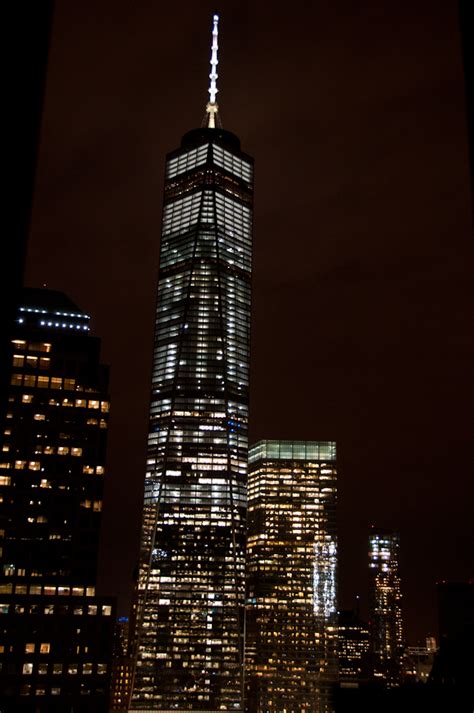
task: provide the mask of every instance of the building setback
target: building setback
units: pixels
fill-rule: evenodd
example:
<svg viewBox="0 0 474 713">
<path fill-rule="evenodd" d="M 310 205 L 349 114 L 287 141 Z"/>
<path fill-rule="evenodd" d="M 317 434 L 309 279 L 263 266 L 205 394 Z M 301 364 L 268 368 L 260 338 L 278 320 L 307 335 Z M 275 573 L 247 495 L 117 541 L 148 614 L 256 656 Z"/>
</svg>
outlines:
<svg viewBox="0 0 474 713">
<path fill-rule="evenodd" d="M 249 713 L 324 713 L 331 710 L 331 688 L 337 677 L 336 651 L 337 647 L 336 569 L 337 563 L 336 514 L 337 479 L 336 472 L 336 446 L 335 442 L 265 440 L 254 444 L 249 451 L 247 575 L 248 586 L 247 604 L 246 680 L 247 684 L 246 708 Z"/>
<path fill-rule="evenodd" d="M 131 710 L 242 710 L 246 497 L 252 223 L 253 159 L 241 152 L 239 138 L 220 127 L 216 100 L 218 16 L 214 16 L 210 92 L 205 128 L 192 130 L 183 137 L 180 148 L 166 157 L 165 183 L 147 458 L 135 628 L 135 668 Z"/>
<path fill-rule="evenodd" d="M 396 686 L 400 684 L 403 652 L 403 640 L 400 579 L 400 562 L 399 558 L 400 542 L 399 534 L 393 531 L 373 528 L 369 537 L 369 625 L 371 666 L 374 679 L 389 686 Z"/>
<path fill-rule="evenodd" d="M 107 711 L 115 601 L 109 598 L 97 597 L 95 592 L 109 406 L 108 387 L 108 368 L 100 364 L 100 341 L 89 335 L 89 317 L 62 293 L 46 290 L 25 289 L 19 309 L 14 337 L 6 424 L 0 470 L 0 562 L 2 578 L 0 585 L 0 695 L 3 711 Z"/>
</svg>

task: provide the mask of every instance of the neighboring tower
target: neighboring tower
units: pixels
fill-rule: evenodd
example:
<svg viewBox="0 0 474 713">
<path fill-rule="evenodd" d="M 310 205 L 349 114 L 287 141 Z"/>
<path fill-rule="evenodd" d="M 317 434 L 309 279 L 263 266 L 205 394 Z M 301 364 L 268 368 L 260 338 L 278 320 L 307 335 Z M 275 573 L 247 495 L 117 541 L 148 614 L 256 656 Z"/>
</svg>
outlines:
<svg viewBox="0 0 474 713">
<path fill-rule="evenodd" d="M 336 578 L 337 556 L 336 523 L 336 444 L 332 442 L 279 441 L 265 440 L 252 445 L 249 452 L 247 575 L 248 581 L 246 665 L 247 690 L 246 709 L 253 713 L 325 713 L 332 710 L 330 701 L 331 689 L 337 678 L 336 654 L 337 642 Z"/>
<path fill-rule="evenodd" d="M 399 685 L 402 665 L 403 647 L 399 554 L 400 544 L 398 533 L 374 528 L 370 533 L 369 540 L 369 625 L 371 661 L 374 679 L 391 686 Z"/>
<path fill-rule="evenodd" d="M 341 687 L 356 687 L 362 682 L 368 680 L 368 668 L 369 634 L 367 626 L 360 618 L 358 612 L 351 610 L 341 610 L 338 616 L 338 645 L 339 679 Z"/>
<path fill-rule="evenodd" d="M 219 127 L 216 101 L 217 31 L 218 15 L 214 15 L 210 99 L 207 108 L 207 127 L 187 132 L 179 149 L 167 156 L 166 167 L 147 459 L 136 613 L 135 653 L 136 661 L 131 710 L 241 710 L 243 681 L 244 581 L 246 518 L 247 441 L 252 227 L 253 159 L 241 152 L 239 138 Z"/>
<path fill-rule="evenodd" d="M 107 711 L 115 601 L 95 595 L 109 406 L 108 387 L 108 368 L 100 363 L 100 340 L 89 335 L 89 317 L 61 292 L 28 289 L 23 291 L 14 339 L 6 424 L 0 469 L 0 553 L 2 580 L 0 587 L 0 696 L 2 711 L 81 711 L 86 702 L 90 711 Z"/>
</svg>

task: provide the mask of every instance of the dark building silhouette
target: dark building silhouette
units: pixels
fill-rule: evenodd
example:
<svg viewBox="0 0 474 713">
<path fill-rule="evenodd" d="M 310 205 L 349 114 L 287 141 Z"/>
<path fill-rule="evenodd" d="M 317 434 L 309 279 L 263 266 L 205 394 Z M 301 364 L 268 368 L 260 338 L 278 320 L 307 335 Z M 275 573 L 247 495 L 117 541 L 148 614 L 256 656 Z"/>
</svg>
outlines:
<svg viewBox="0 0 474 713">
<path fill-rule="evenodd" d="M 470 165 L 471 173 L 471 192 L 474 188 L 474 6 L 471 0 L 459 0 L 459 22 L 463 60 L 466 95 L 466 115 L 468 132 Z"/>
<path fill-rule="evenodd" d="M 95 593 L 109 407 L 108 386 L 108 368 L 100 364 L 100 340 L 89 335 L 89 317 L 62 293 L 46 290 L 24 289 L 17 314 L 9 382 L 6 421 L 0 471 L 0 564 L 2 579 L 0 585 L 0 698 L 3 711 L 107 711 L 115 602 L 111 598 L 98 597 Z"/>
<path fill-rule="evenodd" d="M 5 69 L 5 81 L 2 88 L 4 109 L 3 116 L 8 128 L 3 134 L 4 175 L 7 199 L 3 201 L 3 211 L 4 225 L 9 226 L 3 241 L 3 269 L 0 284 L 0 405 L 0 445 L 3 423 L 8 371 L 5 367 L 11 359 L 10 343 L 15 314 L 23 281 L 32 208 L 43 107 L 47 66 L 54 5 L 53 0 L 42 0 L 26 6 L 22 3 L 8 3 L 2 10 L 3 27 L 9 50 L 9 69 Z"/>
<path fill-rule="evenodd" d="M 400 541 L 398 533 L 392 531 L 372 528 L 369 538 L 369 628 L 372 677 L 388 686 L 400 685 L 403 649 L 400 572 L 400 561 L 399 557 Z"/>
<path fill-rule="evenodd" d="M 430 678 L 433 684 L 442 685 L 451 689 L 464 701 L 466 706 L 474 707 L 474 692 L 472 681 L 474 666 L 474 580 L 465 582 L 442 582 L 437 585 L 440 646 L 435 658 Z"/>
<path fill-rule="evenodd" d="M 337 679 L 337 604 L 336 579 L 337 557 L 336 516 L 337 483 L 335 442 L 263 440 L 253 445 L 249 451 L 247 570 L 246 710 L 250 713 L 326 713 L 332 710 L 331 689 Z"/>
<path fill-rule="evenodd" d="M 242 710 L 247 456 L 253 179 L 253 160 L 241 151 L 238 137 L 219 127 L 216 101 L 217 35 L 218 16 L 213 17 L 210 100 L 207 106 L 206 127 L 186 133 L 179 149 L 167 155 L 147 458 L 136 615 L 136 665 L 131 710 Z"/>
<path fill-rule="evenodd" d="M 368 625 L 360 619 L 358 612 L 353 610 L 341 610 L 338 615 L 338 646 L 339 680 L 341 686 L 357 686 L 363 681 L 367 681 L 369 676 L 369 636 Z"/>
</svg>

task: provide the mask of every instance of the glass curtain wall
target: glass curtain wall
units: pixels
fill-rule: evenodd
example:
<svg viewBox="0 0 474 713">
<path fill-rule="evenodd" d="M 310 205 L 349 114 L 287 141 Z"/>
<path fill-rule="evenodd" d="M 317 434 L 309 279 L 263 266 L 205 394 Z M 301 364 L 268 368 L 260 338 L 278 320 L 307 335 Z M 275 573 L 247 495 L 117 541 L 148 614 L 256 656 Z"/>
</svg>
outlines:
<svg viewBox="0 0 474 713">
<path fill-rule="evenodd" d="M 181 149 L 167 156 L 165 186 L 144 506 L 136 618 L 136 663 L 132 701 L 132 710 L 242 710 L 247 448 L 253 174 L 253 159 L 241 153 L 238 138 L 224 130 L 200 129 L 184 136 Z"/>
</svg>

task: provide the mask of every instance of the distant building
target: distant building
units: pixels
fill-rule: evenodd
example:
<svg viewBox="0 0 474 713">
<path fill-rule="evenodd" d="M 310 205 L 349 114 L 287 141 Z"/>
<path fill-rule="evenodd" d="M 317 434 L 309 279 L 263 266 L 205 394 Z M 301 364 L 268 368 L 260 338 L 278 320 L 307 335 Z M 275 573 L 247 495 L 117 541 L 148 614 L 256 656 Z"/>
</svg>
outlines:
<svg viewBox="0 0 474 713">
<path fill-rule="evenodd" d="M 436 643 L 433 637 L 428 637 L 425 646 L 412 646 L 406 647 L 404 651 L 402 675 L 404 682 L 427 683 L 430 677 L 437 648 Z"/>
<path fill-rule="evenodd" d="M 403 649 L 403 641 L 399 553 L 400 541 L 398 533 L 386 530 L 372 529 L 369 539 L 369 628 L 371 661 L 373 677 L 389 686 L 399 685 L 401 676 Z"/>
<path fill-rule="evenodd" d="M 109 407 L 108 386 L 108 368 L 100 363 L 100 341 L 89 335 L 89 317 L 62 293 L 46 290 L 23 290 L 14 337 L 6 424 L 0 469 L 0 564 L 2 575 L 0 586 L 0 695 L 2 712 L 106 711 L 108 702 L 115 600 L 99 596 L 95 593 Z"/>
<path fill-rule="evenodd" d="M 338 650 L 339 672 L 339 681 L 341 686 L 355 685 L 356 686 L 368 678 L 368 669 L 369 635 L 367 624 L 361 620 L 357 613 L 353 610 L 341 610 L 338 616 Z"/>
<path fill-rule="evenodd" d="M 336 583 L 337 551 L 336 526 L 336 446 L 335 442 L 275 441 L 265 440 L 254 444 L 249 451 L 247 574 L 248 578 L 246 671 L 247 688 L 246 705 L 248 713 L 324 713 L 331 710 L 331 688 L 337 678 L 337 632 Z"/>
<path fill-rule="evenodd" d="M 131 692 L 133 665 L 130 648 L 130 640 L 129 621 L 128 617 L 120 617 L 117 621 L 115 626 L 111 682 L 110 711 L 114 711 L 123 713 L 127 711 Z"/>
</svg>

